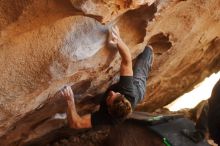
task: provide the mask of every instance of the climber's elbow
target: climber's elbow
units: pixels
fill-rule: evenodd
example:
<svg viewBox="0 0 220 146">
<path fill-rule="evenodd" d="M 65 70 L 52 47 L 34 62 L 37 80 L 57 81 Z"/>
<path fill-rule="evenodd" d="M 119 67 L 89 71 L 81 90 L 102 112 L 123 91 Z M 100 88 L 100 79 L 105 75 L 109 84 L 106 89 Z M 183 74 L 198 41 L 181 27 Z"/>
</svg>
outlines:
<svg viewBox="0 0 220 146">
<path fill-rule="evenodd" d="M 82 129 L 91 128 L 92 127 L 91 122 L 91 115 L 89 114 L 90 115 L 86 115 L 73 122 L 69 123 L 70 128 L 77 129 Z"/>
</svg>

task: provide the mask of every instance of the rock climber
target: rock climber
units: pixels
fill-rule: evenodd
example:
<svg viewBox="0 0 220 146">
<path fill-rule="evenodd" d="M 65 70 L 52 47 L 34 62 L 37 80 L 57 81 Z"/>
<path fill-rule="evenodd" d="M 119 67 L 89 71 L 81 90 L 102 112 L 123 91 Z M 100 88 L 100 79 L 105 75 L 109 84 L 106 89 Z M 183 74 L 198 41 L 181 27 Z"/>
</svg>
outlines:
<svg viewBox="0 0 220 146">
<path fill-rule="evenodd" d="M 127 45 L 123 41 L 120 36 L 119 30 L 117 26 L 115 26 L 110 29 L 109 34 L 111 39 L 109 39 L 109 43 L 117 47 L 118 50 L 121 57 L 120 74 L 120 79 L 118 83 L 110 87 L 103 95 L 99 110 L 91 114 L 88 114 L 83 116 L 79 116 L 76 110 L 74 99 L 74 95 L 72 91 L 71 87 L 67 86 L 62 89 L 61 92 L 62 96 L 64 96 L 67 102 L 67 119 L 70 127 L 75 129 L 88 128 L 99 125 L 104 125 L 108 124 L 113 125 L 121 122 L 125 120 L 132 112 L 135 107 L 144 97 L 146 89 L 146 81 L 148 77 L 148 74 L 151 69 L 152 64 L 153 60 L 153 52 L 151 48 L 147 46 L 141 54 L 137 57 L 136 62 L 133 69 L 132 64 L 132 60 L 130 51 Z"/>
</svg>

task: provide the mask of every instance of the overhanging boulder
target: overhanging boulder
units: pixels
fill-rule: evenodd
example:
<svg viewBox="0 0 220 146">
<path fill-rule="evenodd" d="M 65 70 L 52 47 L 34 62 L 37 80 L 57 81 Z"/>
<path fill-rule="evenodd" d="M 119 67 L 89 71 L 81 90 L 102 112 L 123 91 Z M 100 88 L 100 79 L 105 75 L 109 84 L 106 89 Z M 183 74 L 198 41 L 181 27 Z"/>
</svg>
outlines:
<svg viewBox="0 0 220 146">
<path fill-rule="evenodd" d="M 71 85 L 76 95 L 77 107 L 78 111 L 82 114 L 93 111 L 97 103 L 95 95 L 105 91 L 109 86 L 118 80 L 118 74 L 120 62 L 120 57 L 116 50 L 107 45 L 108 28 L 113 24 L 118 24 L 122 38 L 128 44 L 134 59 L 143 49 L 147 42 L 153 46 L 155 54 L 155 59 L 153 68 L 148 81 L 148 90 L 144 101 L 136 108 L 139 110 L 151 111 L 169 103 L 180 95 L 189 90 L 207 76 L 220 69 L 220 20 L 219 14 L 220 2 L 217 0 L 211 0 L 208 2 L 203 2 L 198 0 L 178 1 L 171 2 L 165 1 L 159 1 L 151 6 L 145 1 L 139 5 L 133 6 L 119 12 L 111 17 L 105 17 L 102 7 L 95 6 L 97 14 L 90 10 L 86 13 L 73 8 L 72 4 L 78 1 L 61 1 L 27 0 L 14 2 L 3 0 L 0 7 L 0 28 L 1 32 L 0 41 L 0 70 L 1 74 L 0 83 L 0 145 L 13 145 L 25 143 L 65 124 L 63 121 L 54 121 L 52 117 L 57 113 L 65 111 L 65 103 L 58 91 L 66 84 Z M 104 1 L 89 1 L 105 7 Z M 13 4 L 17 11 L 12 10 L 9 4 Z M 103 20 L 110 21 L 110 23 L 102 24 Z M 97 18 L 97 16 L 103 16 L 102 20 Z M 110 14 L 111 7 L 107 13 Z"/>
</svg>

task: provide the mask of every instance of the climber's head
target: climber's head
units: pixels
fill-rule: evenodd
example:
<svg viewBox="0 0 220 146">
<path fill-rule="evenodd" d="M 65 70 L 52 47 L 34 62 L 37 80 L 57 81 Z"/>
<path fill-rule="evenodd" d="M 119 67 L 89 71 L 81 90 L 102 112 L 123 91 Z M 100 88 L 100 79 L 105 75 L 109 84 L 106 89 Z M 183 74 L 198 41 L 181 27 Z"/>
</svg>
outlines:
<svg viewBox="0 0 220 146">
<path fill-rule="evenodd" d="M 114 118 L 118 118 L 123 119 L 127 117 L 132 111 L 131 103 L 124 97 L 125 96 L 117 92 L 111 91 L 110 91 L 108 96 L 106 100 L 107 105 L 108 107 L 108 111 L 110 115 Z"/>
</svg>

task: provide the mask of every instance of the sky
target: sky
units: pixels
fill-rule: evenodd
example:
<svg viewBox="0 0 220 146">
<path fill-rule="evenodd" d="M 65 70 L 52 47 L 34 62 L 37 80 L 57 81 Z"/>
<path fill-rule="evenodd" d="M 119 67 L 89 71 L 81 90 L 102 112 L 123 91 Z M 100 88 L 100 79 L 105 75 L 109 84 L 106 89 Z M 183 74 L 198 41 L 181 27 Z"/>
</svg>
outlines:
<svg viewBox="0 0 220 146">
<path fill-rule="evenodd" d="M 215 84 L 220 78 L 220 72 L 212 74 L 210 77 L 205 78 L 205 80 L 199 84 L 195 86 L 193 90 L 181 96 L 170 104 L 166 106 L 165 107 L 169 109 L 171 111 L 175 111 L 179 110 L 183 108 L 192 108 L 196 106 L 200 101 L 208 99 L 211 95 L 211 92 Z"/>
</svg>

